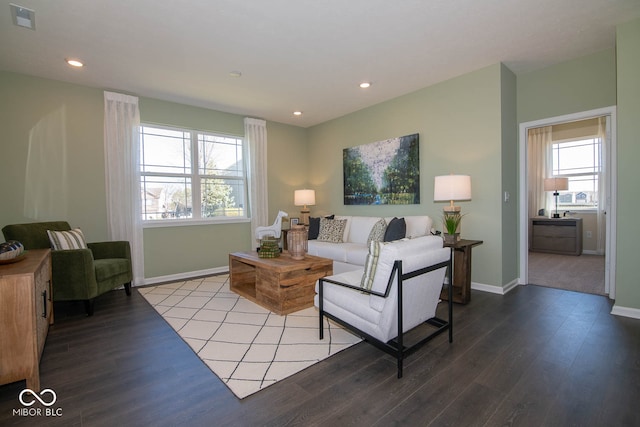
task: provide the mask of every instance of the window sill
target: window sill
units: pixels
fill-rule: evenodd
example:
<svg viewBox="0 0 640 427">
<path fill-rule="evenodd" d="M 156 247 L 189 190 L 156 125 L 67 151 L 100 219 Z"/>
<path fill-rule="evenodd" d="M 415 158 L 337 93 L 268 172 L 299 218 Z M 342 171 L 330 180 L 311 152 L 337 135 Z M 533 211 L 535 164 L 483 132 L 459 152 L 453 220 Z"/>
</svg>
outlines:
<svg viewBox="0 0 640 427">
<path fill-rule="evenodd" d="M 212 225 L 217 225 L 241 223 L 249 223 L 251 219 L 244 217 L 236 217 L 232 218 L 201 219 L 168 220 L 146 221 L 142 222 L 143 229 L 150 228 L 157 228 L 176 227 L 189 226 Z"/>
</svg>

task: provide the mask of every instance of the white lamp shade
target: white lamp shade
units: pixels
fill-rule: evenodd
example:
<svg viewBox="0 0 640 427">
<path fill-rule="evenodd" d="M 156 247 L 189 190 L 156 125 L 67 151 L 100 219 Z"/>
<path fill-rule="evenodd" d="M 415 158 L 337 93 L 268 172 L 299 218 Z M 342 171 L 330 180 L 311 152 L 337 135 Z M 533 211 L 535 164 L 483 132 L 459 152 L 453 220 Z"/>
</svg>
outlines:
<svg viewBox="0 0 640 427">
<path fill-rule="evenodd" d="M 568 190 L 568 178 L 564 177 L 559 177 L 555 178 L 544 178 L 544 191 L 553 191 L 555 192 Z"/>
<path fill-rule="evenodd" d="M 434 201 L 446 201 L 467 200 L 471 200 L 471 180 L 469 175 L 445 175 L 443 176 L 436 176 L 434 184 Z"/>
<path fill-rule="evenodd" d="M 294 205 L 297 206 L 315 205 L 315 190 L 303 189 L 301 190 L 295 190 L 294 195 Z"/>
</svg>

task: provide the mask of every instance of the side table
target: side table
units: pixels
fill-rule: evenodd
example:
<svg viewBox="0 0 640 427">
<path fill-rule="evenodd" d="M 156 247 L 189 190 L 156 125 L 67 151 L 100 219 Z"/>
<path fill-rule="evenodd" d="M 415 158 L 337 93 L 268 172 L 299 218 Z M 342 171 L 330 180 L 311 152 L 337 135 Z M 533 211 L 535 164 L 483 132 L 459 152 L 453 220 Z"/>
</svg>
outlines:
<svg viewBox="0 0 640 427">
<path fill-rule="evenodd" d="M 457 303 L 466 304 L 470 301 L 471 293 L 471 280 L 472 248 L 483 243 L 483 240 L 472 240 L 462 239 L 454 244 L 444 244 L 445 247 L 450 247 L 454 250 L 453 259 L 453 302 Z M 448 293 L 446 288 L 441 291 L 441 300 L 448 300 Z"/>
</svg>

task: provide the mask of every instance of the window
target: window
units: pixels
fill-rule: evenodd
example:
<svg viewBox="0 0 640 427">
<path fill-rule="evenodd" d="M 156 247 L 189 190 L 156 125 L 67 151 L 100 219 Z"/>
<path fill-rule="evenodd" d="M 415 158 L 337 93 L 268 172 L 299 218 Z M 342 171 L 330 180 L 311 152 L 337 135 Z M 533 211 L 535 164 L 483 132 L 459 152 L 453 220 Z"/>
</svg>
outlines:
<svg viewBox="0 0 640 427">
<path fill-rule="evenodd" d="M 561 191 L 558 200 L 558 207 L 571 210 L 594 209 L 598 207 L 598 177 L 601 170 L 601 144 L 599 138 L 584 139 L 552 143 L 553 171 L 553 176 L 567 177 L 569 181 L 568 191 Z"/>
<path fill-rule="evenodd" d="M 192 130 L 157 127 L 142 125 L 140 139 L 142 217 L 143 221 L 155 221 L 201 219 L 217 219 L 233 217 L 246 218 L 246 177 L 243 150 L 243 139 L 235 137 L 200 132 Z"/>
</svg>

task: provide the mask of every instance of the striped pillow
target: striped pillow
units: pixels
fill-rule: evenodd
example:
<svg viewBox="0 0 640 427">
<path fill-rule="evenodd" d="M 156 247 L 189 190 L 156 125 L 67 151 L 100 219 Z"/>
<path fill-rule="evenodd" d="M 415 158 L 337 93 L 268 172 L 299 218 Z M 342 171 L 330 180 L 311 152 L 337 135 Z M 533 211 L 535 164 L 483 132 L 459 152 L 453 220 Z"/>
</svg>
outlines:
<svg viewBox="0 0 640 427">
<path fill-rule="evenodd" d="M 79 228 L 67 231 L 56 231 L 46 230 L 53 250 L 60 250 L 83 249 L 87 248 L 86 242 L 83 234 L 81 230 Z"/>
<path fill-rule="evenodd" d="M 364 272 L 361 281 L 361 288 L 371 290 L 375 276 L 377 266 L 380 253 L 382 247 L 385 243 L 384 242 L 372 240 L 369 245 L 369 252 L 366 259 L 364 268 Z"/>
</svg>

